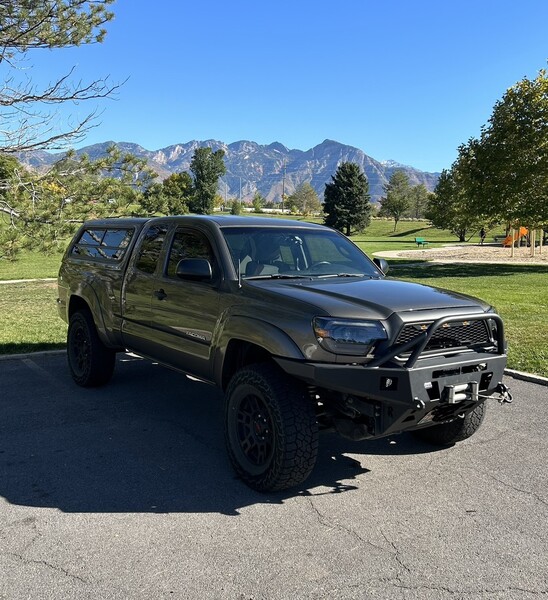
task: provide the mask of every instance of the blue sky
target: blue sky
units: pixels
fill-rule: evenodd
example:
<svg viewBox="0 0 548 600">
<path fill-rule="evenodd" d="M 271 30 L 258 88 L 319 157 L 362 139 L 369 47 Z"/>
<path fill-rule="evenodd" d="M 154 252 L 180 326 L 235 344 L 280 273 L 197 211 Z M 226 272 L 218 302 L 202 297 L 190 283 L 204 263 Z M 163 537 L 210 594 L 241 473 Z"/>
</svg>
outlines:
<svg viewBox="0 0 548 600">
<path fill-rule="evenodd" d="M 56 51 L 34 51 L 31 74 L 36 81 L 52 79 L 75 64 L 77 77 L 85 81 L 107 75 L 118 83 L 128 78 L 115 99 L 96 104 L 102 112 L 99 125 L 90 132 L 82 145 L 110 140 L 135 142 L 150 150 L 193 140 L 217 139 L 229 143 L 245 139 L 267 144 L 277 141 L 290 148 L 306 150 L 328 138 L 359 148 L 377 160 L 391 159 L 432 172 L 451 166 L 459 144 L 478 134 L 490 115 L 494 104 L 510 86 L 525 76 L 532 78 L 548 63 L 548 2 L 544 0 L 454 0 L 421 1 L 321 0 L 234 1 L 118 0 L 112 5 L 117 18 L 109 24 L 104 44 Z M 84 104 L 69 107 L 74 115 L 85 115 L 96 105 Z M 60 118 L 67 118 L 67 107 L 63 107 Z"/>
</svg>

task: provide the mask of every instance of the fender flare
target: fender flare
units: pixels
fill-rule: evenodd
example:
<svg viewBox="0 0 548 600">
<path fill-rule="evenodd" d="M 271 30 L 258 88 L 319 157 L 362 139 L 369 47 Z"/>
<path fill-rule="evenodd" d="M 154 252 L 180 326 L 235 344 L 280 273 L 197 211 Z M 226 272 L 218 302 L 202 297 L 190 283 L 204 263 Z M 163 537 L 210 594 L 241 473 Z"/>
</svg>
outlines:
<svg viewBox="0 0 548 600">
<path fill-rule="evenodd" d="M 214 363 L 214 380 L 219 387 L 223 389 L 223 374 L 226 358 L 226 352 L 230 342 L 234 340 L 250 343 L 264 349 L 274 357 L 280 356 L 285 358 L 303 361 L 304 357 L 300 349 L 287 333 L 269 322 L 253 317 L 233 316 L 228 319 L 214 344 L 215 348 Z"/>
<path fill-rule="evenodd" d="M 71 305 L 75 299 L 86 304 L 89 309 L 91 314 L 100 339 L 106 346 L 112 348 L 117 347 L 112 342 L 108 330 L 106 326 L 101 308 L 101 304 L 96 291 L 90 283 L 84 280 L 80 282 L 75 290 L 71 290 L 67 308 L 67 314 L 70 322 Z"/>
</svg>

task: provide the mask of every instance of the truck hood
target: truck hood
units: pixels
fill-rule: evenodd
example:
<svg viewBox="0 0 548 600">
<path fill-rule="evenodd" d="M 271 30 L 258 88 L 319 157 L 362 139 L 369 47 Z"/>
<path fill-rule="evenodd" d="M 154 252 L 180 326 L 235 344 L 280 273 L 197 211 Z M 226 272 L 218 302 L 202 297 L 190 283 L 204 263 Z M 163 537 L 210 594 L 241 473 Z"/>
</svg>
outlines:
<svg viewBox="0 0 548 600">
<path fill-rule="evenodd" d="M 328 278 L 303 279 L 253 280 L 245 282 L 257 290 L 261 289 L 268 294 L 279 295 L 312 305 L 322 312 L 333 316 L 353 318 L 372 318 L 387 319 L 391 314 L 443 309 L 456 309 L 464 312 L 484 312 L 490 306 L 475 298 L 446 290 L 425 285 L 394 280 L 381 279 L 345 278 Z M 276 302 L 274 297 L 269 301 Z"/>
</svg>

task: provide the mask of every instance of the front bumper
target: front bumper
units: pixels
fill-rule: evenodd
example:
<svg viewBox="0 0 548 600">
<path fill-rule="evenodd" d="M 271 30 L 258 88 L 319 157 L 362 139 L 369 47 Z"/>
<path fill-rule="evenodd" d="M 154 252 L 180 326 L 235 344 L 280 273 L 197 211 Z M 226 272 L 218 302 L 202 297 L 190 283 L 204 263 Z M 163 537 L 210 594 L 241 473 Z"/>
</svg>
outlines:
<svg viewBox="0 0 548 600">
<path fill-rule="evenodd" d="M 376 438 L 451 420 L 473 409 L 496 391 L 502 381 L 506 360 L 506 354 L 469 352 L 449 357 L 434 357 L 415 360 L 411 369 L 404 366 L 389 366 L 347 365 L 303 362 L 279 358 L 275 360 L 285 372 L 313 386 L 337 393 L 355 413 L 354 422 L 362 424 L 360 438 Z"/>
</svg>

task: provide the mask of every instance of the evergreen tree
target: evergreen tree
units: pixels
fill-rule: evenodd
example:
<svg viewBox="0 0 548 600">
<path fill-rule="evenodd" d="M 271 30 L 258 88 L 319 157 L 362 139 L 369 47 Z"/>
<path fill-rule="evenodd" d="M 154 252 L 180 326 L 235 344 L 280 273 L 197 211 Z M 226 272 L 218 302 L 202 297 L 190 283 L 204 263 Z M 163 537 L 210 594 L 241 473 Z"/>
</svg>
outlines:
<svg viewBox="0 0 548 600">
<path fill-rule="evenodd" d="M 0 213 L 4 220 L 4 226 L 0 228 L 0 257 L 14 259 L 20 249 L 28 248 L 45 252 L 66 246 L 66 240 L 83 221 L 88 219 L 131 214 L 138 206 L 142 193 L 154 175 L 143 162 L 130 155 L 123 155 L 113 146 L 105 157 L 92 162 L 86 155 L 78 157 L 74 152 L 68 153 L 45 173 L 30 172 L 23 169 L 13 159 L 4 157 L 0 158 L 0 173 L 4 178 L 0 183 Z"/>
<path fill-rule="evenodd" d="M 357 164 L 349 162 L 342 162 L 335 173 L 331 178 L 331 182 L 326 184 L 325 188 L 323 209 L 325 214 L 324 220 L 326 225 L 342 231 L 349 236 L 352 230 L 362 231 L 370 223 L 371 207 L 368 182 L 366 176 Z"/>
<path fill-rule="evenodd" d="M 105 98 L 119 87 L 110 83 L 108 78 L 87 82 L 72 77 L 74 68 L 67 73 L 56 74 L 48 73 L 49 84 L 37 86 L 30 78 L 33 52 L 38 49 L 50 50 L 102 42 L 106 32 L 102 26 L 114 17 L 107 7 L 115 0 L 8 0 L 0 3 L 0 63 L 4 72 L 4 84 L 0 90 L 0 149 L 5 152 L 19 152 L 31 149 L 46 148 L 60 148 L 70 141 L 81 139 L 94 120 L 94 111 L 66 130 L 58 130 L 55 123 L 57 119 L 55 107 L 66 102 L 80 103 L 86 100 Z"/>
</svg>

